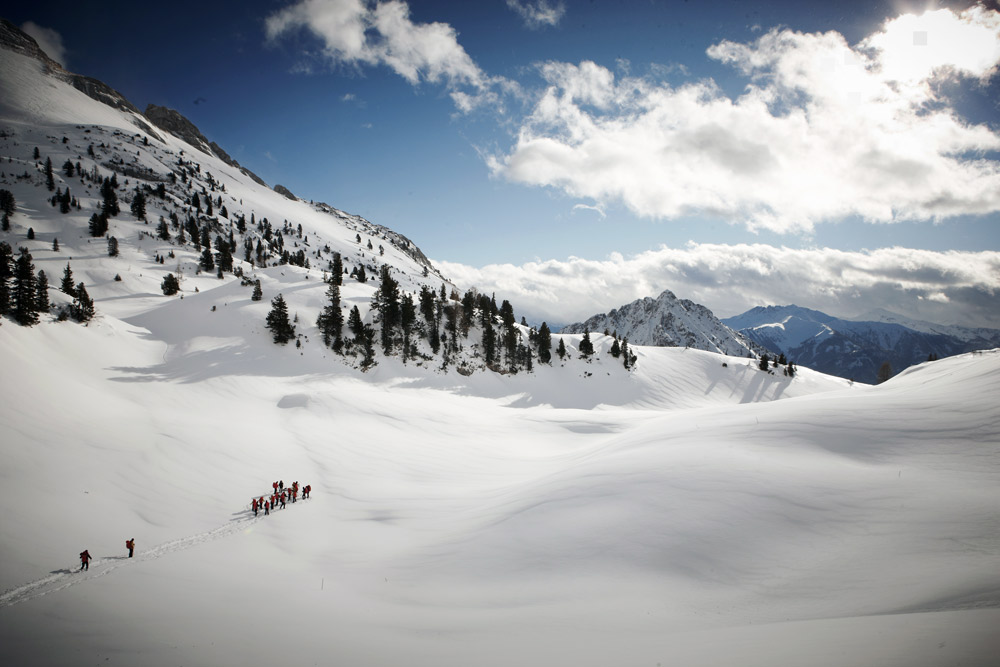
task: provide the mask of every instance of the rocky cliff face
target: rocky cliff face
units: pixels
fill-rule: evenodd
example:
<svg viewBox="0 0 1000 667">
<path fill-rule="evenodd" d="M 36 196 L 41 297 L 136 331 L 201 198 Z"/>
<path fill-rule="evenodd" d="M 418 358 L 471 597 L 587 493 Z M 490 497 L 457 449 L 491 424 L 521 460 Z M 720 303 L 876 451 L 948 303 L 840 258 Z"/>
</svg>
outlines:
<svg viewBox="0 0 1000 667">
<path fill-rule="evenodd" d="M 159 138 L 158 134 L 149 124 L 144 122 L 138 109 L 120 93 L 104 83 L 96 79 L 72 73 L 66 70 L 58 63 L 50 58 L 40 47 L 35 40 L 12 23 L 4 19 L 0 19 L 0 47 L 33 58 L 42 64 L 46 74 L 67 82 L 75 88 L 95 100 L 112 107 L 135 114 L 133 121 L 138 127 L 155 138 Z"/>
<path fill-rule="evenodd" d="M 585 330 L 601 333 L 606 330 L 627 338 L 631 344 L 667 347 L 687 347 L 736 356 L 745 356 L 767 351 L 758 348 L 752 342 L 729 329 L 707 308 L 691 301 L 679 299 L 668 289 L 655 298 L 647 297 L 603 314 L 594 315 L 584 322 L 571 324 L 562 329 L 562 333 L 581 333 Z"/>
<path fill-rule="evenodd" d="M 214 142 L 208 140 L 192 122 L 175 110 L 153 104 L 149 104 L 143 114 L 156 126 L 198 148 L 207 154 L 214 155 L 228 164 L 238 169 L 258 183 L 266 187 L 266 183 L 251 171 L 243 167 Z"/>
</svg>

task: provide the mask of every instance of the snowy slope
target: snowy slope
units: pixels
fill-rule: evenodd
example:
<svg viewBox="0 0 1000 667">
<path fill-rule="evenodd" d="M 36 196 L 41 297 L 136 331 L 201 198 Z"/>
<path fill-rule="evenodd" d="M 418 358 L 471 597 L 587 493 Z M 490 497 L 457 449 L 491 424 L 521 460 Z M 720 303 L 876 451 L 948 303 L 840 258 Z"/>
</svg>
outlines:
<svg viewBox="0 0 1000 667">
<path fill-rule="evenodd" d="M 747 339 L 735 333 L 716 318 L 709 309 L 692 301 L 679 299 L 667 289 L 655 299 L 647 297 L 612 310 L 606 314 L 597 314 L 580 323 L 574 323 L 562 328 L 564 333 L 602 332 L 607 331 L 628 339 L 632 344 L 675 347 L 685 347 L 739 356 L 755 354 L 760 351 Z"/>
<path fill-rule="evenodd" d="M 500 665 L 605 664 L 886 665 L 989 664 L 1000 602 L 1000 556 L 995 509 L 1000 501 L 1000 424 L 995 405 L 1000 352 L 969 355 L 920 366 L 878 387 L 853 386 L 803 369 L 794 380 L 757 371 L 745 360 L 692 350 L 636 347 L 640 360 L 633 374 L 607 374 L 599 361 L 581 382 L 573 365 L 539 368 L 533 376 L 437 375 L 382 363 L 369 377 L 290 348 L 269 348 L 232 334 L 235 327 L 182 336 L 197 299 L 184 299 L 142 315 L 143 327 L 105 317 L 86 328 L 49 323 L 32 329 L 0 326 L 8 391 L 0 407 L 1 500 L 11 511 L 0 528 L 0 661 L 51 665 L 106 658 L 149 665 L 262 663 L 286 656 L 334 664 Z M 278 479 L 313 484 L 315 498 L 253 520 L 246 503 Z M 85 547 L 98 559 L 87 574 L 75 573 L 74 555 Z M 122 560 L 128 537 L 138 540 L 137 558 Z"/>
<path fill-rule="evenodd" d="M 578 358 L 579 333 L 562 335 L 570 355 L 526 374 L 435 372 L 442 359 L 407 363 L 390 356 L 364 374 L 318 342 L 313 322 L 323 302 L 325 247 L 342 252 L 346 264 L 390 263 L 405 290 L 443 282 L 410 243 L 367 221 L 322 205 L 288 200 L 228 164 L 168 134 L 144 134 L 132 111 L 109 107 L 34 69 L 36 60 L 1 49 L 0 180 L 18 199 L 5 240 L 28 249 L 49 278 L 55 309 L 33 328 L 0 322 L 0 504 L 0 664 L 246 665 L 288 663 L 370 666 L 731 665 L 987 665 L 996 655 L 995 629 L 1000 623 L 1000 418 L 996 406 L 1000 351 L 972 354 L 918 366 L 875 388 L 801 369 L 794 378 L 759 371 L 749 359 L 691 349 L 632 346 L 639 361 L 631 373 L 607 353 L 612 341 L 595 329 L 593 360 Z M 321 252 L 312 267 L 245 265 L 266 293 L 258 303 L 238 278 L 196 272 L 197 252 L 151 234 L 158 215 L 186 209 L 180 189 L 152 205 L 149 226 L 124 213 L 111 223 L 122 253 L 114 259 L 84 229 L 99 200 L 95 186 L 55 174 L 58 188 L 71 187 L 83 208 L 62 215 L 50 206 L 38 165 L 49 156 L 57 168 L 70 156 L 89 170 L 115 159 L 164 174 L 185 161 L 185 176 L 224 200 L 231 214 L 303 226 L 303 238 L 289 232 L 286 245 Z M 55 288 L 67 260 L 97 301 L 98 315 L 87 325 L 57 321 L 53 313 L 69 300 Z M 299 318 L 300 346 L 275 346 L 263 326 L 269 298 L 281 292 Z M 276 480 L 313 485 L 313 498 L 255 519 L 247 506 Z M 375 285 L 344 281 L 343 302 L 367 310 Z M 164 297 L 159 284 L 167 271 L 183 275 L 181 297 Z M 96 560 L 80 574 L 76 554 L 87 548 Z M 125 558 L 127 538 L 136 538 L 136 558 Z"/>
</svg>

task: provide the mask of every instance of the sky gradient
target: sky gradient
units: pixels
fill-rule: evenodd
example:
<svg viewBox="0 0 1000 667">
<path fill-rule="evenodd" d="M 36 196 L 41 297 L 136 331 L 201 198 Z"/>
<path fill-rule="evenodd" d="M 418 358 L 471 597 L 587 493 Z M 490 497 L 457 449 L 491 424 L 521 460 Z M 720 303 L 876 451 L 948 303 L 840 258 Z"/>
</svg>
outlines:
<svg viewBox="0 0 1000 667">
<path fill-rule="evenodd" d="M 1000 16 L 992 6 L 961 2 L 744 3 L 740 2 L 368 2 L 361 0 L 260 1 L 237 3 L 174 3 L 143 14 L 131 3 L 52 3 L 11 9 L 7 18 L 22 26 L 70 70 L 104 80 L 142 108 L 150 102 L 178 109 L 250 170 L 304 198 L 323 201 L 406 234 L 457 283 L 505 293 L 526 314 L 567 323 L 668 288 L 727 317 L 757 305 L 794 303 L 849 317 L 880 307 L 932 321 L 1000 327 L 1000 76 Z"/>
</svg>

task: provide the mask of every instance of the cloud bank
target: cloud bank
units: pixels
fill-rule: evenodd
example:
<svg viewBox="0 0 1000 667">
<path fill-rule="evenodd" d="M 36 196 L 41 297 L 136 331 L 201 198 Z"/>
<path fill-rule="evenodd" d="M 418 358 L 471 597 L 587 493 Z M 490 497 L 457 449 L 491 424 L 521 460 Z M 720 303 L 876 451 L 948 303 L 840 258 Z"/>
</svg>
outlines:
<svg viewBox="0 0 1000 667">
<path fill-rule="evenodd" d="M 272 41 L 304 29 L 322 42 L 322 56 L 335 65 L 356 66 L 386 66 L 412 84 L 432 83 L 445 85 L 460 112 L 468 112 L 487 102 L 496 102 L 499 98 L 492 88 L 504 86 L 504 80 L 486 75 L 459 44 L 456 31 L 446 23 L 413 23 L 408 4 L 399 0 L 371 3 L 361 0 L 302 0 L 267 17 L 265 24 L 267 38 Z"/>
<path fill-rule="evenodd" d="M 682 249 L 663 247 L 627 258 L 615 253 L 600 261 L 577 258 L 532 262 L 521 265 L 496 264 L 478 268 L 450 262 L 434 262 L 446 275 L 463 289 L 471 287 L 511 300 L 519 316 L 561 324 L 576 322 L 647 296 L 656 296 L 666 289 L 710 308 L 719 317 L 729 317 L 759 305 L 802 305 L 842 317 L 856 316 L 880 307 L 914 318 L 946 324 L 1000 328 L 1000 252 L 946 252 L 893 248 L 853 253 L 828 248 L 803 250 L 759 244 L 727 245 L 690 243 Z"/>
<path fill-rule="evenodd" d="M 511 150 L 487 157 L 492 174 L 513 182 L 553 188 L 570 196 L 602 204 L 621 203 L 637 215 L 660 220 L 700 214 L 779 233 L 809 232 L 817 223 L 857 216 L 878 224 L 1000 212 L 1000 163 L 988 153 L 1000 149 L 1000 135 L 988 126 L 971 124 L 962 119 L 940 92 L 940 81 L 957 77 L 989 81 L 1000 62 L 1000 13 L 975 7 L 957 15 L 946 9 L 892 20 L 853 48 L 836 32 L 809 34 L 775 28 L 748 45 L 724 40 L 708 49 L 707 56 L 735 68 L 749 79 L 744 94 L 731 100 L 709 79 L 674 87 L 645 78 L 619 76 L 592 61 L 573 64 L 550 62 L 538 66 L 547 87 L 520 128 Z"/>
</svg>

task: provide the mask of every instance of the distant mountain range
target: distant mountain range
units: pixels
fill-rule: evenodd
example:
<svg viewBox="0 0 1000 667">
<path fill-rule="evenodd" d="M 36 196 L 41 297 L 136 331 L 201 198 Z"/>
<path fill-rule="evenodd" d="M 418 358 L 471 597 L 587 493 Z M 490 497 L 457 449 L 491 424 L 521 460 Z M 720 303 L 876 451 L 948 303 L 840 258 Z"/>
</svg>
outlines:
<svg viewBox="0 0 1000 667">
<path fill-rule="evenodd" d="M 885 361 L 890 363 L 893 374 L 934 357 L 941 358 L 971 351 L 1000 347 L 1000 330 L 941 325 L 909 319 L 885 310 L 872 311 L 855 320 L 837 318 L 815 310 L 790 305 L 784 306 L 756 307 L 740 315 L 723 319 L 725 325 L 764 348 L 783 354 L 798 365 L 829 374 L 874 384 L 879 369 Z"/>
<path fill-rule="evenodd" d="M 605 332 L 614 333 L 633 344 L 666 347 L 686 347 L 735 356 L 753 356 L 767 352 L 751 339 L 729 328 L 704 306 L 685 299 L 679 299 L 668 289 L 654 299 L 647 297 L 602 314 L 595 315 L 581 323 L 573 323 L 562 328 L 561 333 Z"/>
</svg>

